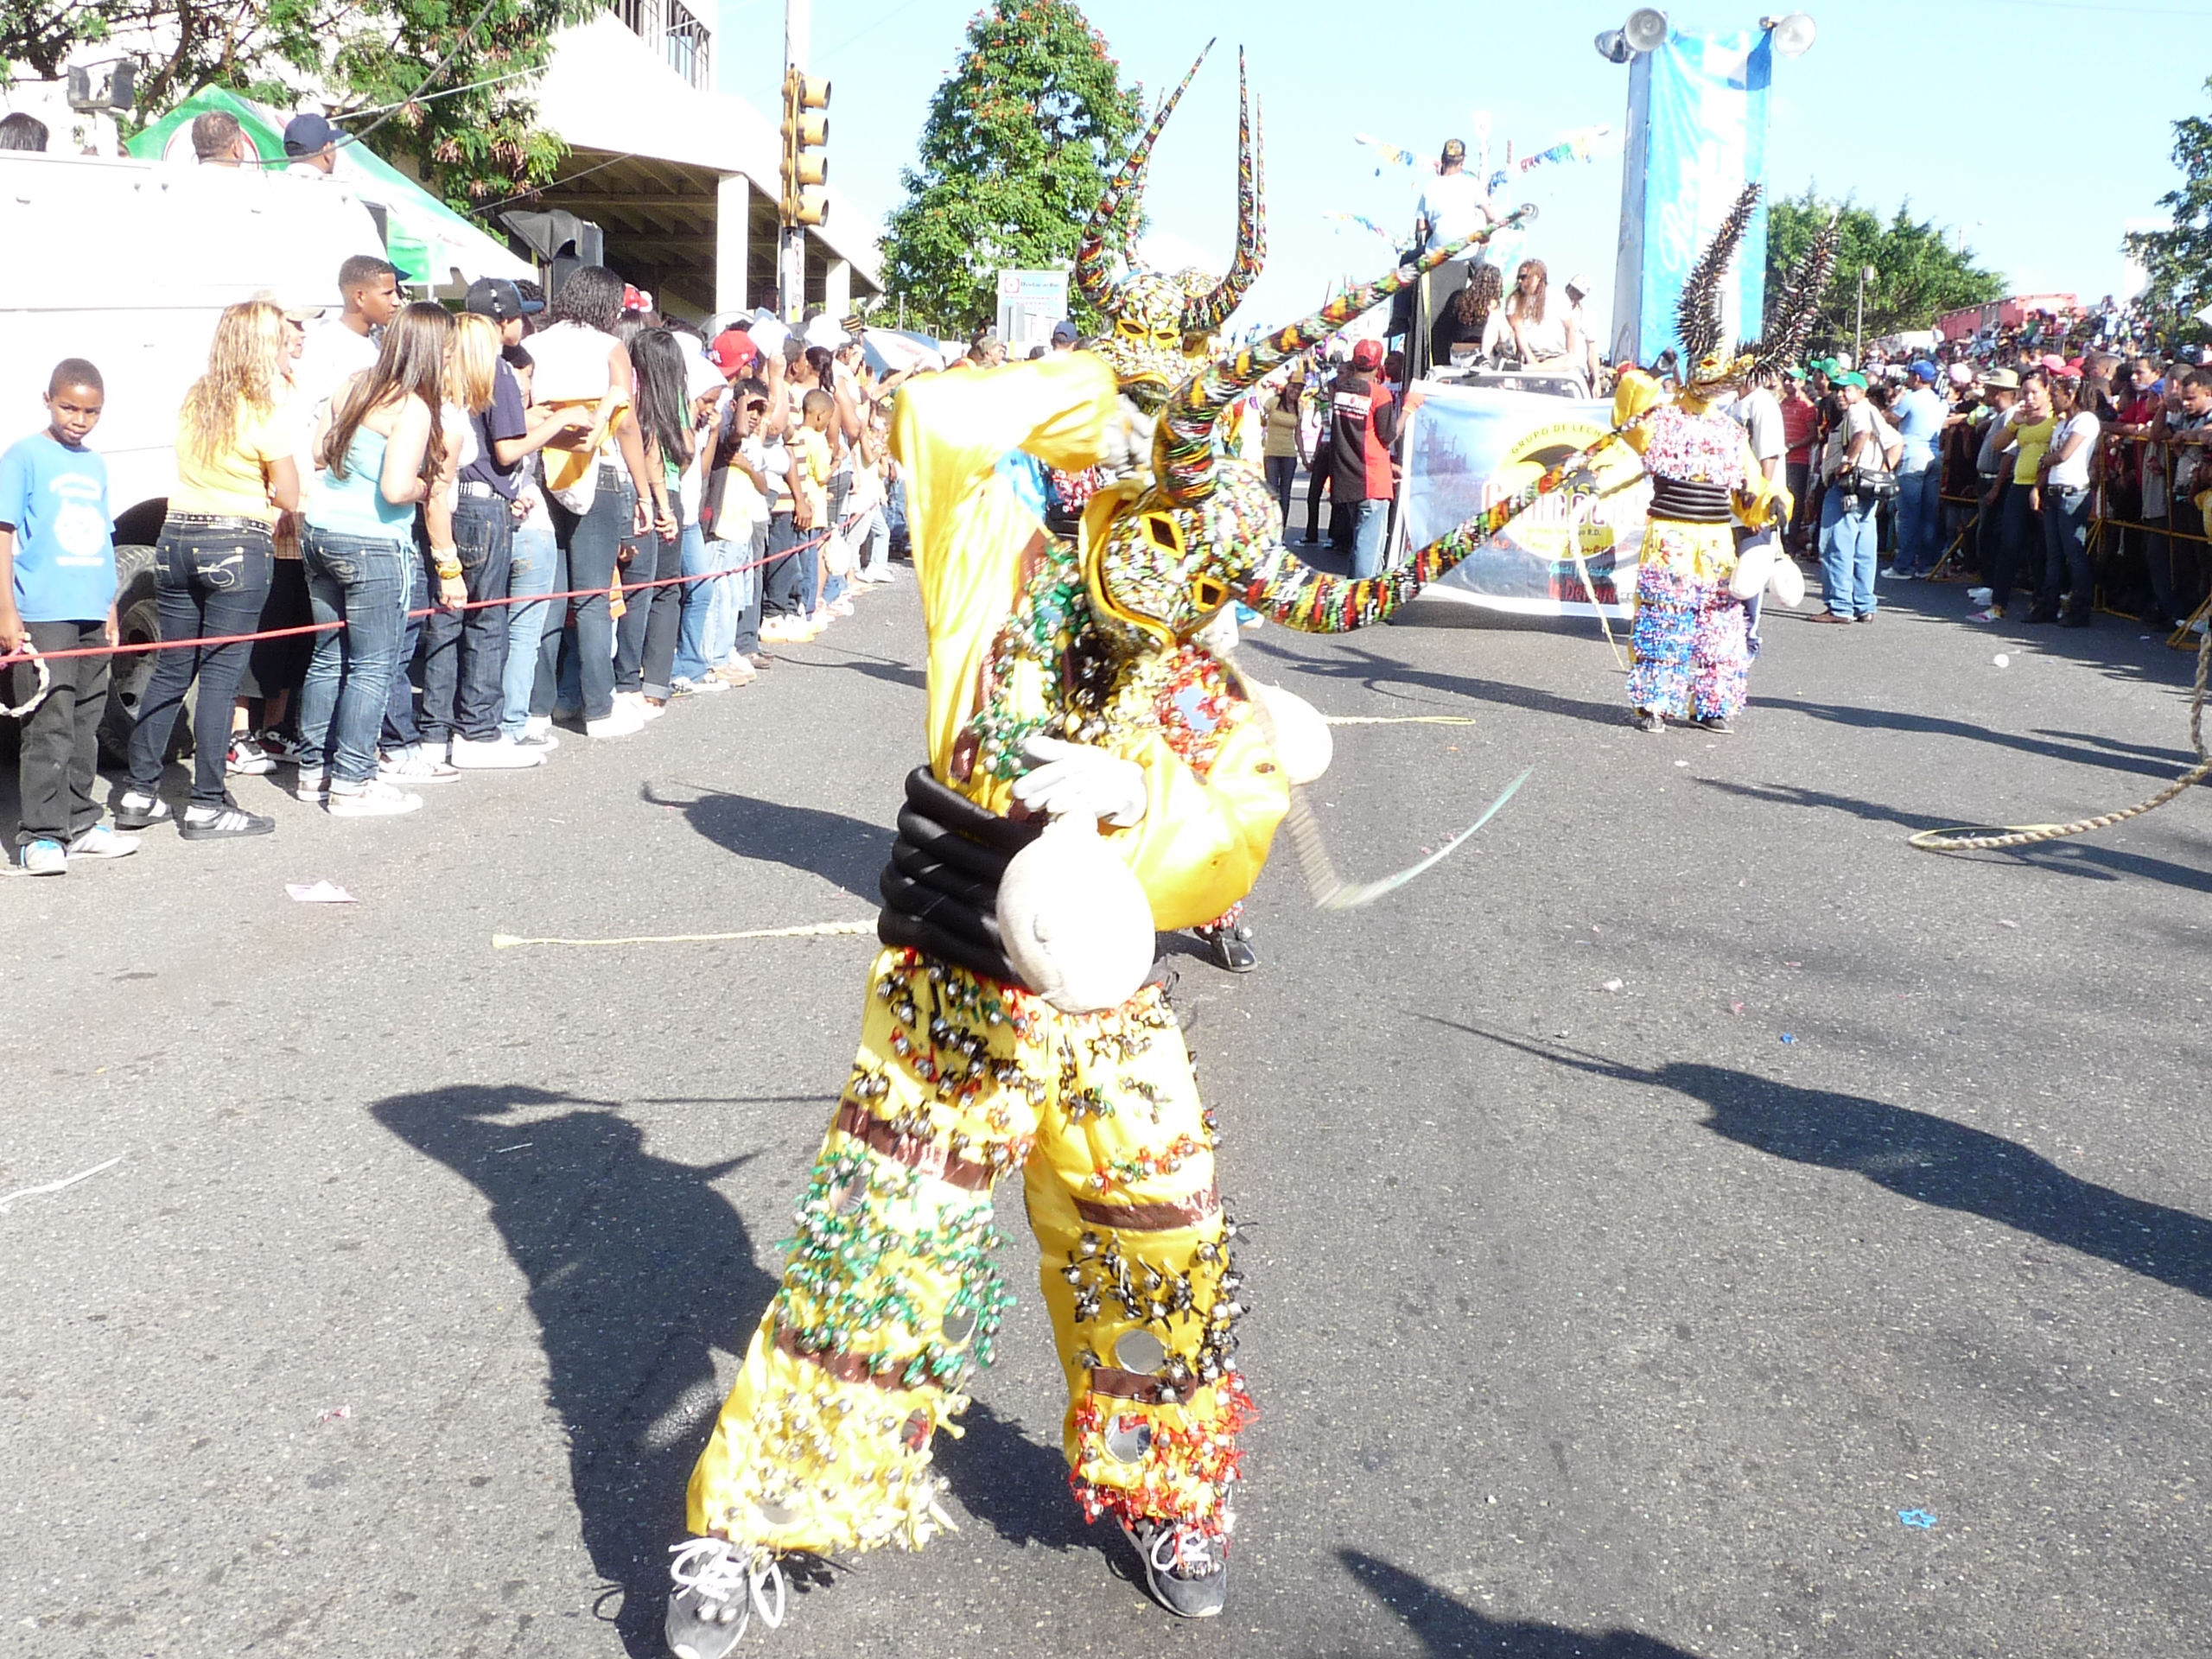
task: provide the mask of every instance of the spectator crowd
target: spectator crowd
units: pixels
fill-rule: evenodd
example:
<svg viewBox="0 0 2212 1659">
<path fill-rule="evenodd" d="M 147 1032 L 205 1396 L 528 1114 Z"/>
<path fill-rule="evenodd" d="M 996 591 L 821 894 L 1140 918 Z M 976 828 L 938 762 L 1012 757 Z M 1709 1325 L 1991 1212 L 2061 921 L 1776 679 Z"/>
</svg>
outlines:
<svg viewBox="0 0 2212 1659">
<path fill-rule="evenodd" d="M 570 270 L 550 302 L 532 283 L 479 280 L 460 308 L 403 299 L 394 266 L 363 253 L 338 270 L 334 307 L 229 306 L 175 420 L 176 477 L 154 558 L 162 644 L 139 701 L 109 825 L 92 794 L 116 627 L 117 580 L 104 466 L 86 441 L 106 406 L 100 366 L 72 358 L 52 370 L 46 427 L 0 454 L 0 653 L 22 724 L 22 815 L 10 868 L 35 874 L 136 851 L 137 833 L 169 822 L 193 841 L 270 834 L 276 821 L 238 803 L 232 779 L 288 771 L 296 798 L 346 817 L 403 815 L 466 773 L 544 766 L 569 733 L 598 742 L 632 735 L 682 699 L 741 689 L 775 664 L 768 647 L 812 640 L 887 582 L 904 509 L 887 424 L 899 373 L 872 373 L 858 332 L 818 314 L 794 331 L 764 314 L 703 330 L 659 315 L 651 297 L 598 265 Z M 2109 303 L 2082 320 L 2037 316 L 1915 356 L 1826 357 L 1751 386 L 1735 402 L 1758 462 L 1792 492 L 1791 551 L 1820 560 L 1825 621 L 1872 620 L 1878 585 L 1954 572 L 1977 579 L 1975 620 L 2000 621 L 2025 588 L 2029 622 L 2089 626 L 2095 594 L 2161 628 L 2205 627 L 2212 488 L 2212 366 L 2147 349 L 2142 320 Z M 1381 571 L 1399 487 L 1408 353 L 1341 339 L 1291 365 L 1249 396 L 1233 440 L 1269 481 L 1292 543 L 1332 543 L 1360 577 Z M 1582 312 L 1588 281 L 1572 278 L 1555 299 L 1540 259 L 1504 272 L 1474 257 L 1438 270 L 1427 328 L 1395 327 L 1431 364 L 1560 375 L 1600 394 L 1606 372 Z M 1423 200 L 1417 237 L 1430 246 L 1457 239 L 1489 210 L 1468 194 L 1456 140 Z M 1040 512 L 1065 528 L 1096 484 L 1032 467 Z M 321 116 L 300 116 L 284 135 L 294 168 L 325 171 L 336 133 Z M 203 165 L 238 164 L 236 121 L 209 113 L 191 134 Z M 189 798 L 173 805 L 162 789 L 191 696 Z M 995 365 L 1004 352 L 985 334 L 956 368 Z M 0 143 L 35 148 L 45 137 L 11 116 Z M 1077 330 L 1063 321 L 1051 349 L 1073 349 Z M 1293 491 L 1308 473 L 1302 535 Z"/>
<path fill-rule="evenodd" d="M 169 823 L 191 841 L 265 835 L 276 826 L 232 792 L 237 778 L 287 772 L 296 798 L 344 817 L 404 815 L 467 773 L 544 766 L 569 733 L 598 742 L 630 736 L 683 698 L 734 691 L 774 665 L 768 646 L 813 639 L 888 582 L 902 492 L 887 447 L 888 399 L 900 376 L 871 373 L 857 334 L 820 314 L 792 330 L 763 314 L 707 332 L 660 315 L 647 296 L 601 266 L 572 270 L 548 304 L 535 283 L 479 280 L 460 308 L 403 299 L 395 267 L 365 252 L 343 263 L 332 307 L 289 308 L 267 297 L 227 307 L 175 420 L 176 481 L 153 556 L 161 642 L 136 709 L 110 825 L 93 794 L 117 626 L 117 575 L 105 465 L 87 440 L 106 410 L 106 376 L 83 358 L 54 365 L 47 388 L 48 425 L 0 454 L 0 651 L 7 708 L 21 711 L 22 812 L 10 868 L 36 874 L 136 851 L 138 833 Z M 189 795 L 173 804 L 162 789 L 191 697 Z M 302 118 L 286 137 L 308 166 L 331 141 Z M 222 165 L 226 135 L 205 117 L 194 142 Z"/>
</svg>

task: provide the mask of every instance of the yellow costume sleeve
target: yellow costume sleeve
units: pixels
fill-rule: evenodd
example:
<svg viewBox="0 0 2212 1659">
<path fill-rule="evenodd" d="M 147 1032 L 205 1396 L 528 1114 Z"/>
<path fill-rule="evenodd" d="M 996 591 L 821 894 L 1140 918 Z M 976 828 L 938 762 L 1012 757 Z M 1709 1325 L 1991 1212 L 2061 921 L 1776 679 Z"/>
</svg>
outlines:
<svg viewBox="0 0 2212 1659">
<path fill-rule="evenodd" d="M 1793 498 L 1785 486 L 1768 479 L 1746 435 L 1743 445 L 1745 485 L 1733 493 L 1733 506 L 1739 518 L 1753 530 L 1787 524 L 1794 510 Z"/>
<path fill-rule="evenodd" d="M 1623 371 L 1618 377 L 1613 410 L 1614 425 L 1621 428 L 1667 400 L 1665 390 L 1656 379 L 1637 368 Z M 1649 425 L 1638 425 L 1622 434 L 1622 441 L 1640 455 L 1645 452 L 1650 440 Z"/>
<path fill-rule="evenodd" d="M 967 719 L 990 640 L 1013 609 L 1019 594 L 1023 550 L 1044 526 L 995 469 L 1008 451 L 1023 449 L 1052 467 L 1074 471 L 1096 463 L 1116 404 L 1113 371 L 1096 355 L 1078 351 L 993 371 L 943 374 L 909 383 L 899 391 L 892 433 L 892 452 L 905 469 L 910 534 L 928 635 L 927 737 L 933 772 L 945 782 L 954 741 Z"/>
</svg>

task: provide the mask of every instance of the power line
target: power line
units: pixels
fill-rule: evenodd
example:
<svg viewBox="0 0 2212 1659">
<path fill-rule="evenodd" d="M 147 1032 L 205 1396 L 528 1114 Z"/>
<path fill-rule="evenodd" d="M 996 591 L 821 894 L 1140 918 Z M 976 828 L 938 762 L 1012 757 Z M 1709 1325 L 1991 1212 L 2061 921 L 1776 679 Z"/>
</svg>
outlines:
<svg viewBox="0 0 2212 1659">
<path fill-rule="evenodd" d="M 901 3 L 836 45 L 818 54 L 823 60 L 831 57 L 856 43 L 912 7 L 918 0 L 904 0 Z"/>
</svg>

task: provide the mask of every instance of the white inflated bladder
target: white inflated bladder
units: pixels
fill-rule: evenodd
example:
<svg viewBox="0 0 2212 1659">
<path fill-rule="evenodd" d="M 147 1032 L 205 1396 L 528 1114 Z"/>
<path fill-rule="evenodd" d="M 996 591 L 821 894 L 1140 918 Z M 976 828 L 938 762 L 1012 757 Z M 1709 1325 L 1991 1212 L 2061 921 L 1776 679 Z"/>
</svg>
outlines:
<svg viewBox="0 0 2212 1659">
<path fill-rule="evenodd" d="M 1155 939 L 1149 905 L 1136 878 L 1101 835 L 1097 821 L 1085 815 L 1065 814 L 1051 818 L 1041 836 L 1011 859 L 1000 882 L 996 906 L 1004 952 L 1026 983 L 1062 1012 L 1086 1014 L 1118 1006 L 1136 994 L 1152 969 Z"/>
<path fill-rule="evenodd" d="M 1266 712 L 1271 746 L 1291 785 L 1302 786 L 1318 780 L 1326 772 L 1333 755 L 1333 736 L 1324 717 L 1307 701 L 1278 686 L 1249 680 L 1247 687 Z"/>
</svg>

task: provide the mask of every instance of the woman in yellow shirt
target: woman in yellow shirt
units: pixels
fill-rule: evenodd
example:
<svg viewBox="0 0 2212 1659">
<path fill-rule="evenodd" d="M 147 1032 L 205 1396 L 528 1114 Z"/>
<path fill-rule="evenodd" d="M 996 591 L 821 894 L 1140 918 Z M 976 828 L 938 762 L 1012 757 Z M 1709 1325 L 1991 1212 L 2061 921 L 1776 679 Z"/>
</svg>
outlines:
<svg viewBox="0 0 2212 1659">
<path fill-rule="evenodd" d="M 298 475 L 292 454 L 296 435 L 284 394 L 288 346 L 284 315 L 274 303 L 257 300 L 228 307 L 218 321 L 206 373 L 190 388 L 180 413 L 176 442 L 177 483 L 155 552 L 162 639 L 218 641 L 255 630 L 271 579 L 272 536 L 278 513 L 299 506 Z M 129 780 L 115 814 L 119 825 L 138 830 L 172 816 L 156 792 L 177 712 L 196 676 L 194 785 L 179 828 L 185 839 L 226 838 L 270 833 L 275 820 L 243 810 L 226 792 L 226 765 L 233 701 L 251 648 L 246 643 L 214 643 L 159 652 L 129 747 Z"/>
<path fill-rule="evenodd" d="M 2039 468 L 2056 427 L 2047 373 L 2038 368 L 2021 374 L 2021 399 L 2009 429 L 1997 445 L 2000 456 L 2009 449 L 2014 456 L 2012 487 L 2005 492 L 2000 531 L 1988 605 L 1968 620 L 1993 622 L 2002 620 L 2018 575 L 2041 571 L 2044 550 Z"/>
</svg>

